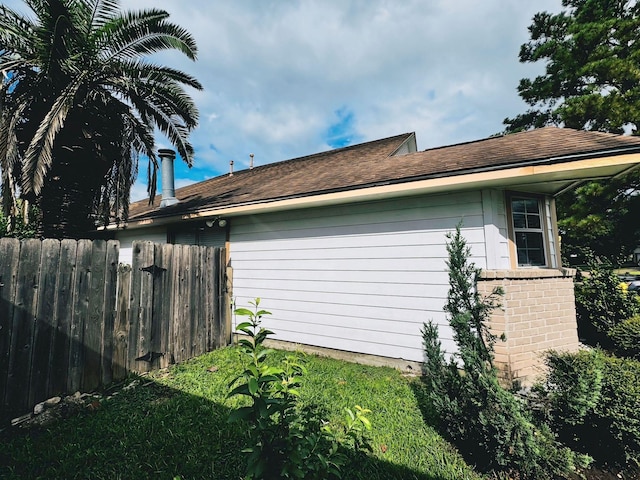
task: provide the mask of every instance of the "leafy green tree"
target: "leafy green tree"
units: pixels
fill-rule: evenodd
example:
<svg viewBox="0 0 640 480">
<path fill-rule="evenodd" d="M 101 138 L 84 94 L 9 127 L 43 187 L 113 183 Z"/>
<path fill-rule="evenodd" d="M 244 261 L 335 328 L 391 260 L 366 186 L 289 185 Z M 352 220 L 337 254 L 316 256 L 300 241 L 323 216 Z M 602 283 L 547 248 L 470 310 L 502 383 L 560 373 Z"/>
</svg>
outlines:
<svg viewBox="0 0 640 480">
<path fill-rule="evenodd" d="M 83 237 L 101 222 L 124 220 L 127 216 L 130 188 L 136 177 L 139 157 L 146 156 L 149 160 L 148 175 L 150 196 L 154 197 L 157 165 L 154 137 L 155 127 L 166 136 L 190 166 L 194 151 L 188 139 L 189 132 L 197 125 L 198 111 L 184 87 L 201 88 L 199 81 L 183 72 L 148 61 L 147 56 L 154 53 L 174 49 L 195 60 L 197 50 L 195 41 L 187 31 L 168 21 L 168 12 L 157 9 L 121 13 L 118 0 L 24 0 L 34 17 L 26 16 L 5 6 L 0 6 L 0 65 L 3 75 L 0 91 L 0 168 L 2 172 L 3 209 L 6 215 L 15 215 L 18 197 L 38 205 L 42 215 L 43 235 L 49 237 Z"/>
<path fill-rule="evenodd" d="M 550 125 L 622 134 L 639 134 L 640 120 L 640 3 L 627 0 L 562 0 L 565 10 L 557 14 L 542 12 L 535 15 L 529 28 L 530 41 L 522 45 L 519 57 L 521 62 L 532 63 L 543 62 L 546 66 L 545 73 L 533 79 L 525 78 L 520 81 L 517 91 L 530 108 L 524 113 L 504 120 L 507 133 Z M 640 184 L 640 174 L 635 173 L 625 177 L 605 182 L 592 182 L 558 198 L 559 226 L 562 233 L 563 253 L 571 255 L 589 246 L 598 255 L 611 257 L 628 254 L 640 240 L 640 225 L 635 220 L 640 214 L 640 202 L 635 194 Z"/>
<path fill-rule="evenodd" d="M 640 198 L 638 194 L 638 185 L 639 175 L 630 175 L 623 179 L 588 182 L 574 190 L 565 193 L 559 197 L 557 202 L 558 224 L 562 240 L 561 244 L 562 252 L 565 262 L 572 261 L 577 264 L 585 264 L 590 254 L 608 259 L 617 265 L 629 256 L 640 242 L 640 224 L 637 220 L 640 216 Z"/>
<path fill-rule="evenodd" d="M 17 214 L 11 217 L 5 216 L 3 212 L 0 209 L 0 238 L 4 237 L 25 238 L 32 238 L 37 236 L 37 222 L 29 219 L 38 218 L 38 213 L 36 208 L 20 201 L 18 203 L 19 211 Z"/>
</svg>

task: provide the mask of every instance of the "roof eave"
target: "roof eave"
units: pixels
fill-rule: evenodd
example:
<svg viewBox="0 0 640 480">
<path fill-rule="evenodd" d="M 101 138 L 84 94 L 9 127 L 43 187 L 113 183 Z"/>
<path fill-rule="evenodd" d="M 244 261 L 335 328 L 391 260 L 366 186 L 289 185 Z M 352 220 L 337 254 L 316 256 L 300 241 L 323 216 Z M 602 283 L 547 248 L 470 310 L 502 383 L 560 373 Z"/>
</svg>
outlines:
<svg viewBox="0 0 640 480">
<path fill-rule="evenodd" d="M 276 198 L 263 201 L 214 207 L 181 214 L 130 220 L 124 228 L 141 228 L 169 224 L 181 221 L 220 216 L 228 217 L 295 209 L 379 200 L 394 197 L 487 188 L 536 190 L 541 184 L 550 186 L 544 193 L 554 195 L 571 183 L 597 178 L 607 178 L 619 175 L 630 169 L 637 167 L 640 163 L 640 147 L 601 152 L 550 158 L 506 166 L 502 165 L 464 171 L 436 174 L 419 178 L 405 179 L 329 192 L 302 195 L 286 198 Z M 108 229 L 118 229 L 115 225 Z"/>
</svg>

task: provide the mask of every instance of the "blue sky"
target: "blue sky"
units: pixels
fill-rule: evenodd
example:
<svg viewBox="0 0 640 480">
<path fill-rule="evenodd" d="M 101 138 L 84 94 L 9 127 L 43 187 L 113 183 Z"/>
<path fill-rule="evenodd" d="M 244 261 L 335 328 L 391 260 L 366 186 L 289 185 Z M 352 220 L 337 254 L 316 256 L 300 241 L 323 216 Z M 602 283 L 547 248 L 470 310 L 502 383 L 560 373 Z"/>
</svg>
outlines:
<svg viewBox="0 0 640 480">
<path fill-rule="evenodd" d="M 171 14 L 171 20 L 188 29 L 195 36 L 199 49 L 198 61 L 192 62 L 176 53 L 166 53 L 155 60 L 195 75 L 205 87 L 203 92 L 191 92 L 200 111 L 200 123 L 191 138 L 197 153 L 192 170 L 176 161 L 176 186 L 181 186 L 228 172 L 230 159 L 236 170 L 248 167 L 250 153 L 254 153 L 256 166 L 415 130 L 420 149 L 484 138 L 503 130 L 502 120 L 527 109 L 516 93 L 518 80 L 541 72 L 544 65 L 523 65 L 518 62 L 519 46 L 527 40 L 532 16 L 540 11 L 560 12 L 562 0 L 482 0 L 214 0 L 121 0 L 122 9 L 163 8 Z M 140 165 L 140 179 L 133 188 L 133 199 L 145 198 L 146 163 Z M 19 0 L 0 0 L 15 9 L 24 8 Z M 158 148 L 171 148 L 166 139 L 158 135 Z"/>
</svg>

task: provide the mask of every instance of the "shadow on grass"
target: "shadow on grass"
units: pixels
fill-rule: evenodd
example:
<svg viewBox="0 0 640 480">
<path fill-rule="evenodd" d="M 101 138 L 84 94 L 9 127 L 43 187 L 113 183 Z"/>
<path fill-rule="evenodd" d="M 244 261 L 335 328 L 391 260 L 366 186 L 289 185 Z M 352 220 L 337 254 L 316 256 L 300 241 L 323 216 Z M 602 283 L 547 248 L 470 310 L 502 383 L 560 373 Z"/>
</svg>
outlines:
<svg viewBox="0 0 640 480">
<path fill-rule="evenodd" d="M 173 479 L 178 476 L 182 479 L 241 479 L 244 466 L 244 458 L 240 451 L 245 446 L 246 433 L 239 424 L 227 424 L 230 408 L 200 396 L 194 395 L 142 378 L 139 387 L 126 391 L 122 391 L 111 399 L 94 405 L 94 409 L 61 421 L 46 429 L 15 430 L 0 437 L 0 478 L 7 479 L 39 478 L 64 479 Z M 395 479 L 440 480 L 434 477 L 372 457 L 354 457 L 344 472 L 344 479 L 391 480 Z"/>
</svg>

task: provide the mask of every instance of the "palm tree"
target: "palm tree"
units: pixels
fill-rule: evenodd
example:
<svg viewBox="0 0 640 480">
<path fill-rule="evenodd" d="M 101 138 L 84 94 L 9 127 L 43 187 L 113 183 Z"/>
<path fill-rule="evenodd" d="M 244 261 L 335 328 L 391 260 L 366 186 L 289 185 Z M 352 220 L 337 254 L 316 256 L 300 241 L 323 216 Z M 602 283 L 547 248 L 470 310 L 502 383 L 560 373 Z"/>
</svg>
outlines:
<svg viewBox="0 0 640 480">
<path fill-rule="evenodd" d="M 142 156 L 148 157 L 148 190 L 151 200 L 155 195 L 157 162 L 155 151 L 154 133 L 156 128 L 166 136 L 190 167 L 194 152 L 188 138 L 189 132 L 197 125 L 198 111 L 184 87 L 203 88 L 196 79 L 180 71 L 150 62 L 146 56 L 165 50 L 176 49 L 195 61 L 197 49 L 194 39 L 185 29 L 167 21 L 169 13 L 158 9 L 121 13 L 118 0 L 24 0 L 35 18 L 24 15 L 0 5 L 0 69 L 3 75 L 0 87 L 0 167 L 2 174 L 3 209 L 7 215 L 14 215 L 18 198 L 37 203 L 42 212 L 43 236 L 79 238 L 93 231 L 99 223 L 127 220 L 130 186 L 137 176 L 138 159 Z"/>
</svg>

